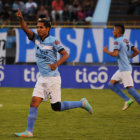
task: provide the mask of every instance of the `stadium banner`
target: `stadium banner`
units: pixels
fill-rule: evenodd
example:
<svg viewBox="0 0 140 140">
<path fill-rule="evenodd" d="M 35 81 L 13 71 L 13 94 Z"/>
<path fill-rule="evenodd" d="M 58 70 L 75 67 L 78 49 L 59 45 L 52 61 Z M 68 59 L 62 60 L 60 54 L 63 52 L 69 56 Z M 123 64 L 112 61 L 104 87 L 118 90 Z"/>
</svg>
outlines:
<svg viewBox="0 0 140 140">
<path fill-rule="evenodd" d="M 0 29 L 0 64 L 5 64 L 6 52 L 6 44 L 7 34 L 7 30 L 9 29 L 6 28 L 4 29 Z"/>
<path fill-rule="evenodd" d="M 116 58 L 114 58 L 104 53 L 103 52 L 103 48 L 104 46 L 108 46 L 109 50 L 113 52 L 113 46 L 114 40 L 113 35 L 112 33 L 113 29 L 106 29 L 108 28 L 101 29 L 97 29 L 91 28 L 87 29 L 67 28 L 52 28 L 50 32 L 50 34 L 56 37 L 66 49 L 69 53 L 69 57 L 68 61 L 71 62 L 83 62 L 90 63 L 94 62 L 98 63 L 111 62 L 117 62 Z M 16 62 L 35 62 L 35 51 L 34 44 L 27 37 L 25 33 L 24 33 L 22 29 L 15 29 L 16 33 L 16 49 L 17 47 L 16 56 Z M 126 29 L 124 36 L 129 40 L 140 50 L 140 39 L 139 35 L 140 33 L 140 29 Z M 134 63 L 140 63 L 140 55 L 132 59 L 133 64 Z M 36 28 L 32 30 L 36 32 Z"/>
<path fill-rule="evenodd" d="M 108 87 L 108 83 L 113 74 L 115 73 L 118 68 L 116 67 L 118 66 L 67 66 L 63 65 L 59 67 L 60 74 L 62 79 L 62 88 L 78 88 L 97 89 L 107 89 Z M 0 87 L 34 87 L 36 82 L 39 75 L 38 69 L 36 65 L 0 65 Z M 140 89 L 140 68 L 139 66 L 135 66 L 134 65 L 132 74 L 134 81 L 135 87 L 136 89 Z"/>
</svg>

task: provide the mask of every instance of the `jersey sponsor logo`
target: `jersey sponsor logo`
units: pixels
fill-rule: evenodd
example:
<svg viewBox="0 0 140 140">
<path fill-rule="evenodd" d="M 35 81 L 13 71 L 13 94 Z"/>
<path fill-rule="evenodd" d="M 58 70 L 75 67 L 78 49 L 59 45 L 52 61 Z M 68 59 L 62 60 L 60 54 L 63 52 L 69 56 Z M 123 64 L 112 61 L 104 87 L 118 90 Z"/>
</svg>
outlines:
<svg viewBox="0 0 140 140">
<path fill-rule="evenodd" d="M 53 46 L 48 46 L 44 45 L 41 49 L 52 50 L 53 48 Z"/>
<path fill-rule="evenodd" d="M 118 42 L 116 41 L 115 40 L 114 45 L 118 45 Z"/>
<path fill-rule="evenodd" d="M 40 49 L 52 50 L 53 48 L 53 46 L 45 45 L 40 43 L 39 40 L 35 40 L 35 44 L 37 45 L 37 50 L 39 46 Z"/>
<path fill-rule="evenodd" d="M 48 54 L 48 51 L 45 51 L 40 49 L 40 53 L 46 55 Z"/>
<path fill-rule="evenodd" d="M 40 45 L 37 45 L 40 49 L 45 50 L 52 50 L 53 48 L 53 46 L 47 46 L 43 44 L 38 44 Z"/>
<path fill-rule="evenodd" d="M 126 39 L 124 39 L 123 42 L 127 44 L 130 42 Z"/>
<path fill-rule="evenodd" d="M 61 43 L 57 40 L 55 40 L 55 45 L 57 45 Z"/>
</svg>

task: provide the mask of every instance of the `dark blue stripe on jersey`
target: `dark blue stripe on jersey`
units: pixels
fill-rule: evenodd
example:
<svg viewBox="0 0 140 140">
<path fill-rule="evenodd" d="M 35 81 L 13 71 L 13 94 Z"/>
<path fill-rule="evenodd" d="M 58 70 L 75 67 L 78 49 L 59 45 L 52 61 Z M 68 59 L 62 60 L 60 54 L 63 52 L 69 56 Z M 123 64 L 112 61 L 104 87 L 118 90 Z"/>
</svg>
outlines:
<svg viewBox="0 0 140 140">
<path fill-rule="evenodd" d="M 33 37 L 31 38 L 29 38 L 29 40 L 33 40 L 35 35 L 34 31 L 33 33 Z"/>
<path fill-rule="evenodd" d="M 132 46 L 131 49 L 132 50 L 135 46 Z"/>
<path fill-rule="evenodd" d="M 65 49 L 63 48 L 58 51 L 59 53 Z"/>
</svg>

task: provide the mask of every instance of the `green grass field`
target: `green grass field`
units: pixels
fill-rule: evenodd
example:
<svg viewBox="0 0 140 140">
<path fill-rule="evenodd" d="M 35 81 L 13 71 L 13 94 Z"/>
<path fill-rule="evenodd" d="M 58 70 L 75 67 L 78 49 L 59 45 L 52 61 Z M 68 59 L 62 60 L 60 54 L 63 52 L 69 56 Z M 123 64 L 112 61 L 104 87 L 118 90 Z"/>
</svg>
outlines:
<svg viewBox="0 0 140 140">
<path fill-rule="evenodd" d="M 16 140 L 20 139 L 26 140 L 24 139 L 37 140 L 140 140 L 140 106 L 136 102 L 126 111 L 121 110 L 123 106 L 123 101 L 115 94 L 110 90 L 102 90 L 80 89 L 62 89 L 62 100 L 75 100 L 73 101 L 79 100 L 83 97 L 86 97 L 93 107 L 94 109 L 94 116 L 89 116 L 88 112 L 82 109 L 75 109 L 67 111 L 61 112 L 56 112 L 52 111 L 50 106 L 49 101 L 43 102 L 40 106 L 37 120 L 35 124 L 34 131 L 34 138 L 19 138 L 14 136 L 14 132 L 23 132 L 26 128 L 28 114 L 30 101 L 32 96 L 32 88 L 0 88 L 0 104 L 3 104 L 3 107 L 0 107 L 0 140 Z"/>
</svg>

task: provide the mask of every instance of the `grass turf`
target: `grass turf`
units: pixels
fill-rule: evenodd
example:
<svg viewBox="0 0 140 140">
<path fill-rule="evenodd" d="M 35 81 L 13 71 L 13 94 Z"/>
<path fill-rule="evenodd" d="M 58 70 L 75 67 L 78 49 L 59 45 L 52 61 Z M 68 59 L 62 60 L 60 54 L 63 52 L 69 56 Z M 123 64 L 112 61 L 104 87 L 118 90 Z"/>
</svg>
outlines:
<svg viewBox="0 0 140 140">
<path fill-rule="evenodd" d="M 35 124 L 34 131 L 34 138 L 19 138 L 14 136 L 14 132 L 23 132 L 26 128 L 28 114 L 30 101 L 32 96 L 33 88 L 0 88 L 0 104 L 3 104 L 3 107 L 0 107 L 0 140 L 16 140 L 21 139 L 26 140 L 24 139 L 37 140 L 138 140 L 140 137 L 140 109 L 139 105 L 135 102 L 133 104 L 128 110 L 124 111 L 121 110 L 124 104 L 121 98 L 120 98 L 110 90 L 106 90 L 78 89 L 62 89 L 62 101 L 66 100 L 71 101 L 75 101 L 79 100 L 83 97 L 86 97 L 94 109 L 94 116 L 89 116 L 88 112 L 80 108 L 70 110 L 62 112 L 56 112 L 52 111 L 49 101 L 43 102 L 40 106 L 37 120 Z"/>
</svg>

